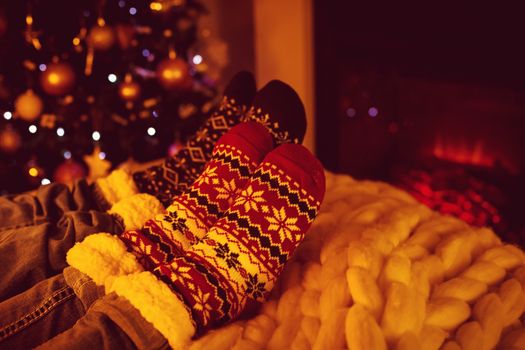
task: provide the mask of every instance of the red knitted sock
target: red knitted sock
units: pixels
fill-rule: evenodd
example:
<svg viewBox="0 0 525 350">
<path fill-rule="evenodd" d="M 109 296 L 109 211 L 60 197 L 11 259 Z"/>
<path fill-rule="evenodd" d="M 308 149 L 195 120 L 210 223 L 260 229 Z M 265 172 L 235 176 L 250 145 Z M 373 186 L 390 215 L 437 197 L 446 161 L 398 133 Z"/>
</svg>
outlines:
<svg viewBox="0 0 525 350">
<path fill-rule="evenodd" d="M 218 220 L 206 235 L 202 241 L 190 247 L 183 256 L 177 257 L 169 264 L 161 265 L 152 271 L 161 281 L 165 282 L 186 306 L 198 331 L 223 324 L 237 317 L 243 309 L 248 298 L 260 300 L 269 293 L 288 259 L 302 240 L 306 232 L 317 213 L 324 195 L 325 183 L 323 168 L 319 161 L 302 146 L 293 144 L 286 144 L 280 146 L 268 154 L 222 218 Z"/>
<path fill-rule="evenodd" d="M 212 158 L 207 164 L 203 172 L 185 193 L 176 197 L 165 213 L 147 221 L 142 229 L 124 232 L 120 237 L 131 252 L 133 252 L 145 269 L 149 270 L 160 264 L 167 263 L 191 245 L 199 242 L 209 229 L 230 206 L 238 191 L 242 189 L 267 152 L 271 150 L 273 146 L 272 138 L 266 129 L 258 123 L 248 122 L 237 125 L 219 139 L 213 151 Z"/>
</svg>

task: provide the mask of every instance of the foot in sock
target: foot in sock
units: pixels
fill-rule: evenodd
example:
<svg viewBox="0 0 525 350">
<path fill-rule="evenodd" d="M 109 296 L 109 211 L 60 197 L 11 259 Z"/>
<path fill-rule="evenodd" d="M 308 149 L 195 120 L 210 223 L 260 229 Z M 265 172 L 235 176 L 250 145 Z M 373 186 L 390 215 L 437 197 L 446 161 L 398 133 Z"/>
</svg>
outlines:
<svg viewBox="0 0 525 350">
<path fill-rule="evenodd" d="M 138 190 L 155 196 L 166 206 L 170 204 L 174 196 L 181 193 L 192 184 L 195 179 L 203 170 L 206 162 L 210 159 L 213 147 L 219 138 L 231 128 L 242 121 L 253 120 L 258 122 L 267 128 L 271 133 L 276 144 L 288 142 L 300 143 L 303 139 L 306 127 L 306 119 L 303 105 L 299 97 L 291 87 L 284 83 L 276 80 L 272 81 L 255 94 L 255 83 L 252 75 L 247 72 L 241 72 L 234 77 L 226 89 L 221 105 L 187 143 L 184 148 L 173 157 L 166 159 L 162 165 L 149 168 L 145 171 L 134 173 L 133 178 Z M 253 101 L 253 107 L 249 109 Z"/>
<path fill-rule="evenodd" d="M 143 266 L 137 261 L 136 256 L 128 252 L 126 246 L 118 239 L 107 234 L 91 235 L 68 253 L 68 262 L 81 271 L 89 275 L 99 284 L 104 284 L 107 278 L 144 270 Z M 186 247 L 207 229 L 210 222 L 202 219 L 215 214 L 201 214 L 201 224 L 193 220 L 193 226 L 189 225 L 190 220 L 186 224 L 185 235 L 174 235 L 169 228 L 181 221 L 169 214 L 160 216 L 167 221 L 173 221 L 168 224 L 152 220 L 144 231 L 127 232 L 123 237 L 130 249 L 138 256 L 147 269 L 172 259 L 180 249 Z M 286 135 L 296 135 L 295 139 L 300 140 L 304 131 L 305 116 L 303 107 L 299 98 L 292 88 L 281 82 L 275 81 L 270 83 L 257 94 L 254 104 L 257 108 L 252 112 L 262 117 L 257 121 L 269 130 L 273 130 L 271 126 L 282 129 L 281 125 L 289 126 L 293 130 Z M 151 214 L 152 210 L 142 213 L 143 201 L 136 204 L 133 197 L 115 204 L 112 209 L 120 216 L 134 222 L 133 228 L 142 228 L 144 223 L 161 211 L 156 211 Z M 238 91 L 243 84 L 231 83 L 228 91 Z M 186 243 L 182 243 L 173 237 L 184 238 Z M 274 116 L 259 113 L 266 110 Z M 139 196 L 156 198 L 147 194 L 140 194 Z M 268 124 L 269 119 L 274 121 L 272 125 Z M 228 130 L 229 126 L 224 126 L 224 130 Z M 170 200 L 165 206 L 169 205 L 173 202 Z M 202 199 L 199 205 L 205 205 Z M 233 81 L 243 81 L 238 78 Z M 238 86 L 237 90 L 232 87 Z M 159 229 L 163 227 L 168 229 Z"/>
<path fill-rule="evenodd" d="M 248 72 L 241 72 L 236 74 L 225 90 L 223 98 L 217 109 L 187 142 L 185 146 L 174 156 L 166 159 L 162 165 L 151 167 L 144 171 L 138 172 L 132 176 L 139 191 L 151 194 L 157 197 L 165 206 L 169 204 L 174 196 L 179 194 L 186 190 L 203 170 L 206 163 L 211 157 L 214 145 L 222 135 L 235 125 L 239 123 L 241 118 L 250 106 L 256 91 L 254 77 Z"/>
<path fill-rule="evenodd" d="M 119 237 L 134 254 L 145 269 L 149 270 L 160 264 L 167 263 L 180 254 L 190 246 L 201 240 L 209 229 L 230 206 L 237 193 L 243 188 L 263 158 L 273 147 L 273 141 L 267 130 L 259 124 L 252 121 L 236 125 L 219 139 L 215 147 L 213 153 L 204 170 L 191 187 L 181 195 L 175 197 L 172 203 L 163 214 L 158 215 L 153 219 L 147 221 L 142 229 L 126 231 Z"/>
<path fill-rule="evenodd" d="M 120 277 L 115 280 L 110 289 L 129 300 L 141 313 L 150 322 L 167 338 L 173 348 L 182 348 L 192 336 L 207 329 L 221 325 L 237 317 L 243 309 L 248 299 L 262 299 L 270 292 L 285 264 L 303 238 L 319 209 L 325 189 L 323 168 L 319 161 L 300 145 L 285 144 L 268 153 L 265 158 L 227 212 L 215 224 L 201 241 L 187 249 L 184 255 L 177 257 L 169 264 L 161 265 L 153 271 L 158 280 L 149 271 Z"/>
</svg>

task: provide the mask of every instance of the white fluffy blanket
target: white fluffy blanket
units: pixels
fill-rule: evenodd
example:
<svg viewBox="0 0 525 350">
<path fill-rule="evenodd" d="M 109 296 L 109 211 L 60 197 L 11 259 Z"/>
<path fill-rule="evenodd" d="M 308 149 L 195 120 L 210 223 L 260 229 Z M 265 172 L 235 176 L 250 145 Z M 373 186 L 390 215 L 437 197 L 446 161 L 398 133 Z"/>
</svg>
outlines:
<svg viewBox="0 0 525 350">
<path fill-rule="evenodd" d="M 303 243 L 287 266 L 271 298 L 252 319 L 239 321 L 205 335 L 191 344 L 191 350 L 204 349 L 388 349 L 525 349 L 525 328 L 519 320 L 525 309 L 525 255 L 519 248 L 503 244 L 490 229 L 470 227 L 460 220 L 433 212 L 402 191 L 381 182 L 357 181 L 348 176 L 327 173 L 327 191 L 321 211 Z"/>
</svg>

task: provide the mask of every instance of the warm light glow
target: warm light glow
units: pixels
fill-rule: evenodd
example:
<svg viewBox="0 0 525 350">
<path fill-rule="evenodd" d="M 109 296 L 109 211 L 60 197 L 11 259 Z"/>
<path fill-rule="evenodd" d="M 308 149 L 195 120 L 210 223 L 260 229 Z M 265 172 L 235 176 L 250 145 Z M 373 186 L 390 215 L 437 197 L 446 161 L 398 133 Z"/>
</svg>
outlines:
<svg viewBox="0 0 525 350">
<path fill-rule="evenodd" d="M 156 11 L 161 11 L 162 9 L 162 4 L 159 2 L 154 2 L 150 3 L 150 9 Z"/>
<path fill-rule="evenodd" d="M 147 130 L 147 134 L 150 136 L 154 136 L 156 133 L 156 129 L 152 127 L 149 127 Z"/>
<path fill-rule="evenodd" d="M 54 72 L 51 72 L 48 76 L 48 82 L 53 85 L 56 85 L 60 83 L 61 79 L 60 75 Z"/>
<path fill-rule="evenodd" d="M 450 161 L 462 164 L 467 164 L 491 167 L 495 165 L 495 160 L 493 156 L 487 153 L 481 140 L 475 142 L 473 146 L 468 145 L 466 141 L 454 142 L 449 142 L 445 143 L 441 137 L 436 137 L 432 152 L 436 158 Z"/>
<path fill-rule="evenodd" d="M 99 141 L 101 137 L 101 136 L 100 132 L 96 131 L 95 130 L 92 134 L 92 139 L 95 141 Z"/>
<path fill-rule="evenodd" d="M 12 119 L 12 113 L 9 111 L 5 111 L 3 115 L 4 119 L 8 120 Z"/>
<path fill-rule="evenodd" d="M 41 185 L 47 185 L 51 183 L 51 181 L 49 179 L 45 178 L 44 177 L 41 181 Z"/>
<path fill-rule="evenodd" d="M 30 133 L 34 134 L 35 133 L 37 132 L 37 126 L 35 125 L 30 125 L 28 129 Z"/>
<path fill-rule="evenodd" d="M 26 16 L 26 24 L 30 26 L 31 25 L 33 24 L 33 17 L 31 15 L 27 15 L 29 16 Z"/>
<path fill-rule="evenodd" d="M 378 114 L 378 109 L 375 107 L 371 107 L 368 109 L 368 113 L 370 117 L 376 117 Z"/>
<path fill-rule="evenodd" d="M 351 107 L 346 110 L 346 115 L 351 118 L 352 118 L 356 116 L 357 112 L 355 108 L 354 108 Z"/>
<path fill-rule="evenodd" d="M 72 41 L 72 42 L 74 46 L 78 46 L 80 43 L 80 39 L 77 37 L 75 37 Z"/>
<path fill-rule="evenodd" d="M 201 64 L 203 60 L 203 57 L 202 56 L 197 54 L 197 55 L 194 56 L 192 61 L 193 61 L 194 64 L 197 65 Z"/>
<path fill-rule="evenodd" d="M 167 69 L 162 72 L 163 77 L 167 80 L 174 80 L 178 79 L 182 77 L 182 73 L 181 70 L 177 69 Z"/>
<path fill-rule="evenodd" d="M 29 170 L 29 175 L 33 177 L 37 177 L 39 173 L 37 168 L 33 167 L 32 166 Z"/>
<path fill-rule="evenodd" d="M 122 96 L 125 98 L 131 97 L 135 97 L 137 95 L 137 91 L 135 86 L 129 86 L 125 85 L 127 86 L 122 86 L 120 91 Z"/>
<path fill-rule="evenodd" d="M 65 131 L 62 127 L 58 127 L 60 128 L 57 128 L 56 132 L 59 137 L 61 137 L 65 135 Z"/>
</svg>

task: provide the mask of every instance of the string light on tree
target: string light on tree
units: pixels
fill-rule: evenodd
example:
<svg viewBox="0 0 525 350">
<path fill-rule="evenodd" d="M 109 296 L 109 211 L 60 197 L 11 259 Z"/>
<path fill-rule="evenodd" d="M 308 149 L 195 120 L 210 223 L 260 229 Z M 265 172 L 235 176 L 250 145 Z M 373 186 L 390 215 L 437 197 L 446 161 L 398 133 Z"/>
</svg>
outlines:
<svg viewBox="0 0 525 350">
<path fill-rule="evenodd" d="M 28 131 L 32 134 L 35 134 L 38 130 L 37 126 L 33 124 L 28 127 Z"/>
<path fill-rule="evenodd" d="M 108 75 L 108 81 L 112 83 L 115 83 L 117 80 L 117 76 L 114 74 L 112 73 Z"/>
<path fill-rule="evenodd" d="M 9 111 L 5 111 L 3 114 L 4 119 L 7 120 L 11 120 L 12 118 L 12 113 Z"/>
<path fill-rule="evenodd" d="M 92 139 L 95 141 L 99 141 L 101 139 L 101 135 L 99 131 L 94 131 L 92 134 Z"/>
<path fill-rule="evenodd" d="M 65 131 L 64 128 L 60 127 L 58 129 L 57 127 L 56 133 L 59 137 L 63 137 L 65 135 Z"/>
<path fill-rule="evenodd" d="M 156 129 L 152 127 L 149 127 L 147 130 L 147 134 L 150 136 L 154 136 L 156 133 Z"/>
</svg>

